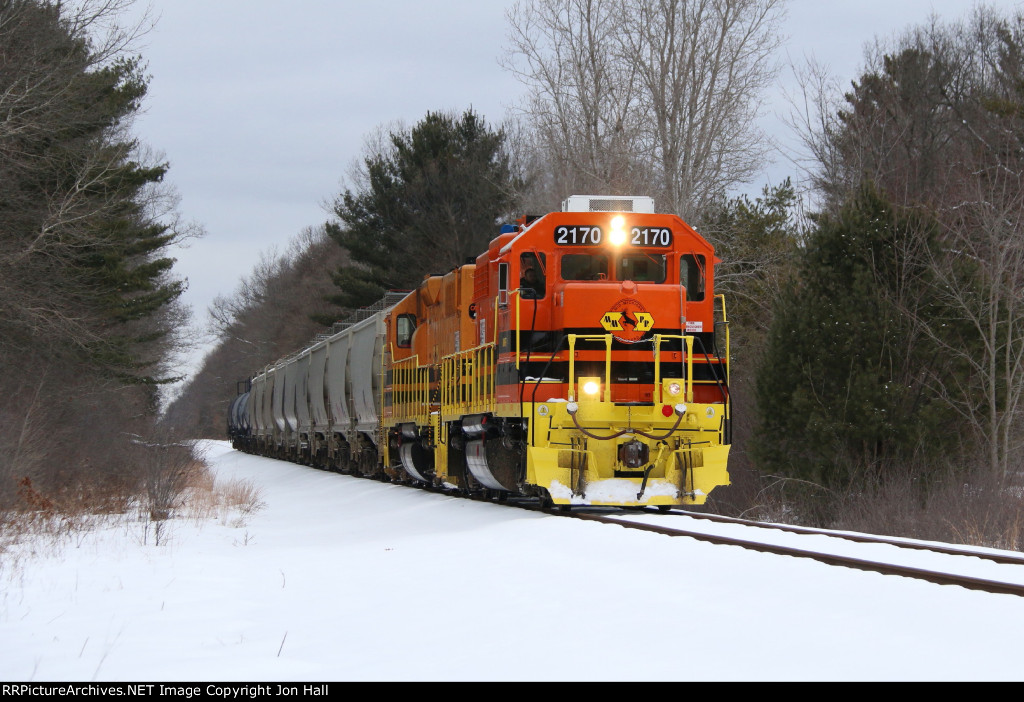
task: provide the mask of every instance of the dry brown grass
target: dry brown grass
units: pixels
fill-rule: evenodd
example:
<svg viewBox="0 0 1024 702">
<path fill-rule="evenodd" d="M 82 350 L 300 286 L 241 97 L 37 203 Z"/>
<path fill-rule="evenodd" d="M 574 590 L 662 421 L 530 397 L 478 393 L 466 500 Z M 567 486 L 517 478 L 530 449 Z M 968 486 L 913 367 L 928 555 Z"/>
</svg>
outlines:
<svg viewBox="0 0 1024 702">
<path fill-rule="evenodd" d="M 943 540 L 959 543 L 985 546 L 1010 550 L 1024 550 L 1024 502 L 1019 485 L 1013 476 L 993 476 L 983 474 L 970 476 L 968 480 L 950 481 L 945 489 L 929 496 L 928 512 L 941 518 L 945 528 L 942 532 Z"/>
<path fill-rule="evenodd" d="M 961 472 L 936 475 L 907 474 L 890 476 L 873 485 L 841 494 L 822 491 L 794 495 L 792 514 L 814 517 L 800 522 L 820 527 L 1011 550 L 1024 550 L 1024 502 L 1019 489 L 1006 479 L 981 471 Z"/>
<path fill-rule="evenodd" d="M 236 527 L 244 526 L 247 518 L 265 506 L 261 489 L 252 480 L 236 479 L 220 482 L 216 481 L 208 470 L 190 485 L 185 494 L 181 516 L 189 521 L 198 522 L 214 520 Z"/>
<path fill-rule="evenodd" d="M 0 511 L 0 566 L 9 565 L 15 550 L 10 548 L 16 544 L 31 544 L 28 553 L 78 544 L 97 528 L 124 523 L 134 532 L 141 523 L 143 531 L 142 542 L 160 545 L 166 537 L 164 521 L 181 519 L 200 524 L 205 521 L 216 521 L 232 527 L 244 527 L 249 517 L 265 506 L 261 490 L 253 481 L 239 479 L 217 482 L 206 464 L 199 458 L 190 458 L 174 470 L 175 490 L 160 495 L 160 518 L 154 518 L 154 507 L 151 490 L 137 491 L 134 495 L 121 490 L 106 493 L 98 486 L 86 486 L 75 493 L 67 491 L 58 495 L 45 494 L 27 477 L 19 481 L 17 502 L 12 508 Z M 19 558 L 27 553 L 22 549 Z"/>
<path fill-rule="evenodd" d="M 907 469 L 877 477 L 873 484 L 839 492 L 801 480 L 760 474 L 740 462 L 740 466 L 730 466 L 734 484 L 725 490 L 716 490 L 708 504 L 710 511 L 759 520 L 1013 550 L 1024 550 L 1024 472 L 1010 476 L 995 475 L 981 467 L 971 470 L 932 471 Z"/>
</svg>

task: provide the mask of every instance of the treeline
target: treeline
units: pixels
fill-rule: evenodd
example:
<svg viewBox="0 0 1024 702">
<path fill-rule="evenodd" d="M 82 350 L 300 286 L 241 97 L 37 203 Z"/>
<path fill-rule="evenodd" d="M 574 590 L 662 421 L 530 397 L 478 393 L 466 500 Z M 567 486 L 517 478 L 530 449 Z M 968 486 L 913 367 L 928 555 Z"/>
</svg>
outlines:
<svg viewBox="0 0 1024 702">
<path fill-rule="evenodd" d="M 129 127 L 146 94 L 147 82 L 140 59 L 130 52 L 135 31 L 118 23 L 129 2 L 80 2 L 73 5 L 42 0 L 0 0 L 0 398 L 0 509 L 35 499 L 34 505 L 83 500 L 122 500 L 145 491 L 160 385 L 171 379 L 168 362 L 178 342 L 176 335 L 187 315 L 176 303 L 185 283 L 174 275 L 167 248 L 193 232 L 177 220 L 170 195 L 160 184 L 168 167 L 132 138 Z"/>
<path fill-rule="evenodd" d="M 760 469 L 808 481 L 822 518 L 857 520 L 899 491 L 907 498 L 886 517 L 894 531 L 957 537 L 968 531 L 983 532 L 988 542 L 1014 545 L 1020 513 L 1014 490 L 1019 480 L 1024 384 L 1024 144 L 1024 15 L 1006 17 L 980 5 L 964 20 L 947 24 L 930 22 L 870 49 L 863 73 L 841 97 L 828 89 L 820 73 L 808 72 L 807 98 L 818 110 L 808 113 L 803 136 L 815 163 L 811 181 L 820 206 L 804 236 L 791 285 L 781 290 L 758 381 L 760 427 L 754 449 Z"/>
<path fill-rule="evenodd" d="M 294 238 L 285 252 L 266 254 L 230 296 L 218 297 L 211 307 L 212 330 L 218 340 L 194 377 L 168 407 L 162 419 L 177 435 L 223 439 L 225 435 L 227 406 L 240 389 L 239 385 L 264 366 L 306 345 L 316 334 L 326 329 L 312 317 L 331 319 L 329 311 L 336 308 L 325 299 L 335 294 L 330 272 L 347 264 L 348 254 L 328 237 L 323 228 L 310 228 Z"/>
</svg>

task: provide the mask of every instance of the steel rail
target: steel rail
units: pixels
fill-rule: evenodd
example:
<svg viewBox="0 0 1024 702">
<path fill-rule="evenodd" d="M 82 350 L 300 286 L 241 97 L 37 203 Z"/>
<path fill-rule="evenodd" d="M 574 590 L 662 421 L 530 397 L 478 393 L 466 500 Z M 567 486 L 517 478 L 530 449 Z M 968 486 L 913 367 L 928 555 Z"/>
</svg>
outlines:
<svg viewBox="0 0 1024 702">
<path fill-rule="evenodd" d="M 727 523 L 804 535 L 821 535 L 853 542 L 889 545 L 910 550 L 929 551 L 946 555 L 974 557 L 1002 564 L 1024 565 L 1024 555 L 986 553 L 934 542 L 926 543 L 904 541 L 895 537 L 841 532 L 802 526 L 769 523 L 711 514 L 690 512 L 685 510 L 673 510 L 668 513 L 720 523 Z M 658 511 L 659 516 L 666 514 Z"/>
<path fill-rule="evenodd" d="M 942 585 L 956 585 L 969 589 L 998 594 L 1009 594 L 1024 597 L 1024 585 L 959 575 L 846 556 L 825 553 L 694 531 L 640 523 L 610 517 L 546 508 L 545 512 L 551 514 L 677 537 L 686 537 L 717 545 L 730 545 L 760 552 L 809 559 L 831 565 L 890 575 L 898 575 Z"/>
</svg>

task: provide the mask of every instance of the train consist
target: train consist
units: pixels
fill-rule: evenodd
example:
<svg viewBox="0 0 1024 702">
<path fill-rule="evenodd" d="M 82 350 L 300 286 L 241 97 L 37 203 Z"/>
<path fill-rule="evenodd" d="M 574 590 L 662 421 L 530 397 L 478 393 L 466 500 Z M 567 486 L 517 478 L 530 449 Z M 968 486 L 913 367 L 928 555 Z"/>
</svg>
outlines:
<svg viewBox="0 0 1024 702">
<path fill-rule="evenodd" d="M 560 211 L 506 225 L 476 261 L 441 275 L 428 276 L 412 293 L 393 294 L 310 346 L 258 372 L 230 406 L 228 427 L 236 449 L 344 472 L 497 497 L 532 496 L 557 505 L 673 506 L 702 504 L 715 487 L 728 484 L 727 460 L 730 446 L 729 342 L 724 297 L 713 295 L 715 256 L 712 246 L 677 215 L 656 214 L 651 198 L 572 196 Z"/>
</svg>

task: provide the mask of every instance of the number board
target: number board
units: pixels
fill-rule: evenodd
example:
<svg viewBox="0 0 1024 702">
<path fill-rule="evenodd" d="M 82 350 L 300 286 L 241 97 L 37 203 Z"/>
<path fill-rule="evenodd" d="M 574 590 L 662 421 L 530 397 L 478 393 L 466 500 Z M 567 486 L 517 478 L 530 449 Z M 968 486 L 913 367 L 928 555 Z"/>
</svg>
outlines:
<svg viewBox="0 0 1024 702">
<path fill-rule="evenodd" d="M 583 225 L 565 225 L 554 228 L 554 243 L 559 246 L 599 246 L 604 242 L 606 235 L 599 226 Z M 669 228 L 659 227 L 632 227 L 627 238 L 627 243 L 632 246 L 647 247 L 671 247 L 673 242 L 672 232 Z"/>
<path fill-rule="evenodd" d="M 562 246 L 597 246 L 601 244 L 603 240 L 603 232 L 599 226 L 573 225 L 568 226 L 559 226 L 554 229 L 554 244 Z"/>
<path fill-rule="evenodd" d="M 634 246 L 655 247 L 668 247 L 672 246 L 673 239 L 671 229 L 662 227 L 633 227 L 630 231 L 629 243 Z"/>
</svg>

